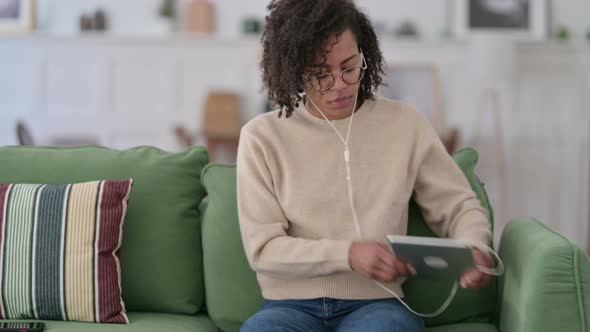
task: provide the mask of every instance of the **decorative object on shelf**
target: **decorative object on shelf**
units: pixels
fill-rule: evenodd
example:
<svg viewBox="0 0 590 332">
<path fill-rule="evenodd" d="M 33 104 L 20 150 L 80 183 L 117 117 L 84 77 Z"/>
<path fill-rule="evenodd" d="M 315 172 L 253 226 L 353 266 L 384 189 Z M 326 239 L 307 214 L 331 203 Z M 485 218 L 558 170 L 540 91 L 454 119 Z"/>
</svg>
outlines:
<svg viewBox="0 0 590 332">
<path fill-rule="evenodd" d="M 92 31 L 94 28 L 93 24 L 93 20 L 91 16 L 87 14 L 82 14 L 79 19 L 79 30 L 82 32 Z"/>
<path fill-rule="evenodd" d="M 241 117 L 239 107 L 239 96 L 237 93 L 222 91 L 210 91 L 207 97 L 204 112 L 202 129 L 202 133 L 205 138 L 211 161 L 215 161 L 217 157 L 217 148 L 222 147 L 228 147 L 236 157 L 241 125 Z"/>
<path fill-rule="evenodd" d="M 108 30 L 108 16 L 105 10 L 99 7 L 93 14 L 84 13 L 80 15 L 79 22 L 79 30 L 82 32 L 96 31 L 103 32 Z"/>
<path fill-rule="evenodd" d="M 162 0 L 158 10 L 158 17 L 162 19 L 166 32 L 171 32 L 176 30 L 177 24 L 177 5 L 176 0 Z"/>
<path fill-rule="evenodd" d="M 415 23 L 410 20 L 404 20 L 399 26 L 399 27 L 395 29 L 394 33 L 396 37 L 401 38 L 419 38 L 420 34 L 417 27 Z"/>
<path fill-rule="evenodd" d="M 257 18 L 253 17 L 248 17 L 243 20 L 242 25 L 242 30 L 243 34 L 247 35 L 251 35 L 253 34 L 255 35 L 261 33 L 263 24 L 261 20 Z"/>
<path fill-rule="evenodd" d="M 507 36 L 518 39 L 524 39 L 537 40 L 546 38 L 546 21 L 547 5 L 546 0 L 456 0 L 454 8 L 454 19 L 455 33 L 456 37 L 460 39 L 475 35 L 500 35 Z"/>
<path fill-rule="evenodd" d="M 0 34 L 9 33 L 16 33 L 31 32 L 34 28 L 34 0 L 0 0 Z"/>
<path fill-rule="evenodd" d="M 107 14 L 104 9 L 100 8 L 95 11 L 94 16 L 94 20 L 93 25 L 95 30 L 98 31 L 104 31 L 108 30 L 108 18 Z"/>
<path fill-rule="evenodd" d="M 171 20 L 176 18 L 176 1 L 174 0 L 162 0 L 161 4 L 159 8 L 159 16 Z"/>
<path fill-rule="evenodd" d="M 214 8 L 213 4 L 209 1 L 205 0 L 191 0 L 187 6 L 186 21 L 185 27 L 186 31 L 191 33 L 206 34 L 213 33 L 215 28 L 214 19 Z"/>
<path fill-rule="evenodd" d="M 558 40 L 564 42 L 569 40 L 570 38 L 570 30 L 565 26 L 562 25 L 558 27 L 556 31 L 555 36 Z"/>
</svg>

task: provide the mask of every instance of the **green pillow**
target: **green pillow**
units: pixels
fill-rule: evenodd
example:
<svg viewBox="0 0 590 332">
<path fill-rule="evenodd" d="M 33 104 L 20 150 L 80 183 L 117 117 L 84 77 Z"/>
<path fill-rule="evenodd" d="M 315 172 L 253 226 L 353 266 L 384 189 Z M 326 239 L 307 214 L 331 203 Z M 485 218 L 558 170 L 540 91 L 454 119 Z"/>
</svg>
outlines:
<svg viewBox="0 0 590 332">
<path fill-rule="evenodd" d="M 200 179 L 200 172 L 209 160 L 206 148 L 196 147 L 181 153 L 170 153 L 151 147 L 141 147 L 122 151 L 98 147 L 66 148 L 22 147 L 0 147 L 0 183 L 41 183 L 54 184 L 83 182 L 104 179 L 134 179 L 134 184 L 130 194 L 129 205 L 124 225 L 121 253 L 123 299 L 129 311 L 141 311 L 186 314 L 193 314 L 201 310 L 204 299 L 198 204 L 205 195 Z"/>
<path fill-rule="evenodd" d="M 207 306 L 209 315 L 223 331 L 238 331 L 241 324 L 259 309 L 262 299 L 255 274 L 249 266 L 243 250 L 238 221 L 236 194 L 236 171 L 234 166 L 212 164 L 203 169 L 202 180 L 209 196 L 200 206 L 203 214 L 202 225 L 204 270 Z M 460 290 L 450 307 L 441 316 L 426 320 L 427 326 L 464 321 L 488 321 L 496 306 L 496 286 L 495 281 L 490 288 L 480 291 Z M 407 302 L 418 312 L 432 312 L 440 306 L 450 291 L 453 284 L 429 281 L 409 280 L 404 286 Z M 454 158 L 467 177 L 472 187 L 486 208 L 491 211 L 485 192 L 474 172 L 477 156 L 476 150 L 465 149 L 455 154 Z M 418 208 L 412 200 L 409 215 L 409 233 L 413 235 L 434 236 L 425 224 Z M 231 298 L 231 305 L 226 301 Z"/>
<path fill-rule="evenodd" d="M 207 309 L 209 315 L 216 325 L 224 331 L 237 331 L 245 320 L 257 311 L 262 301 L 261 292 L 256 279 L 256 275 L 250 268 L 243 249 L 238 221 L 236 191 L 236 170 L 234 166 L 228 166 L 212 164 L 203 169 L 202 180 L 208 192 L 208 197 L 201 203 L 202 219 L 202 231 L 203 259 Z"/>
<path fill-rule="evenodd" d="M 489 287 L 479 290 L 474 290 L 459 288 L 451 304 L 442 314 L 436 317 L 425 319 L 426 326 L 431 326 L 459 322 L 491 322 L 497 306 L 497 282 L 495 277 Z M 439 308 L 448 296 L 453 286 L 453 282 L 438 281 L 409 278 L 403 285 L 405 296 L 404 301 L 417 312 L 426 313 L 432 312 Z M 489 212 L 491 225 L 493 225 L 493 213 L 483 185 L 475 174 L 474 170 L 478 157 L 477 151 L 468 148 L 458 151 L 453 157 L 465 175 L 473 190 L 483 205 Z M 428 228 L 416 203 L 412 200 L 410 204 L 408 220 L 408 235 L 435 237 L 437 236 Z"/>
</svg>

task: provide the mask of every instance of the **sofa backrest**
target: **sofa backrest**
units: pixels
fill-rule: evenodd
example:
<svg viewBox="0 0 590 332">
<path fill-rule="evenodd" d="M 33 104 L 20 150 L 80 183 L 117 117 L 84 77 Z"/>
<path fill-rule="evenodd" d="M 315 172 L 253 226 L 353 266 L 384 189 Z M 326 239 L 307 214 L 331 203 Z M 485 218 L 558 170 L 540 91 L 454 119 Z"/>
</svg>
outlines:
<svg viewBox="0 0 590 332">
<path fill-rule="evenodd" d="M 13 183 L 62 184 L 104 179 L 134 179 L 123 230 L 123 237 L 121 249 L 122 291 L 127 310 L 187 314 L 193 314 L 201 310 L 204 300 L 199 210 L 197 206 L 205 195 L 200 179 L 200 172 L 209 160 L 206 149 L 201 147 L 193 148 L 181 153 L 168 153 L 152 147 L 142 147 L 122 151 L 96 147 L 68 148 L 18 147 L 0 147 L 0 183 Z"/>
<path fill-rule="evenodd" d="M 259 309 L 262 299 L 255 274 L 249 266 L 242 246 L 238 221 L 236 194 L 236 173 L 235 166 L 210 164 L 203 171 L 201 178 L 209 196 L 201 203 L 203 217 L 202 223 L 204 274 L 208 313 L 217 325 L 224 331 L 237 331 L 242 323 Z M 495 280 L 490 287 L 484 290 L 476 291 L 460 289 L 450 307 L 440 316 L 425 320 L 428 326 L 457 322 L 472 321 L 490 321 L 493 317 L 497 302 L 497 288 Z M 426 280 L 410 279 L 404 284 L 405 299 L 414 309 L 423 312 L 432 312 L 442 304 L 451 290 L 452 283 Z M 463 171 L 484 207 L 492 213 L 484 188 L 474 172 L 474 168 L 477 161 L 477 152 L 472 149 L 464 149 L 454 155 L 455 160 Z M 411 201 L 408 231 L 410 235 L 435 236 L 426 225 L 417 206 Z"/>
<path fill-rule="evenodd" d="M 203 260 L 207 310 L 209 315 L 222 331 L 238 331 L 243 322 L 257 310 L 262 301 L 261 292 L 257 282 L 255 273 L 250 268 L 243 249 L 238 221 L 236 191 L 236 171 L 235 166 L 212 164 L 203 169 L 202 178 L 204 186 L 210 190 L 207 197 L 201 204 L 202 222 L 202 230 Z"/>
</svg>

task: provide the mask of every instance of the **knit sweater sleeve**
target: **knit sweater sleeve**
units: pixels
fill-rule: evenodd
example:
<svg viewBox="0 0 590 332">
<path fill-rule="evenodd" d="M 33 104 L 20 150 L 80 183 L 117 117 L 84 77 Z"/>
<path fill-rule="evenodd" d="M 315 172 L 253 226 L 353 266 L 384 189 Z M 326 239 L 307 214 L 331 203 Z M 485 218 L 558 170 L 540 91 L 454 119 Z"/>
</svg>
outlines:
<svg viewBox="0 0 590 332">
<path fill-rule="evenodd" d="M 445 149 L 438 135 L 425 118 L 420 115 L 418 123 L 417 146 L 418 166 L 416 180 L 414 188 L 416 201 L 420 207 L 428 225 L 438 236 L 470 241 L 487 246 L 491 239 L 491 233 L 487 213 L 471 188 L 466 178 L 456 163 Z"/>
<path fill-rule="evenodd" d="M 237 197 L 239 222 L 244 249 L 250 265 L 256 272 L 283 279 L 300 278 L 311 278 L 351 270 L 349 263 L 349 252 L 352 241 L 346 240 L 324 239 L 308 239 L 289 236 L 288 232 L 290 224 L 285 215 L 276 194 L 272 176 L 267 163 L 266 152 L 264 147 L 254 134 L 242 129 L 238 150 L 237 165 Z"/>
</svg>

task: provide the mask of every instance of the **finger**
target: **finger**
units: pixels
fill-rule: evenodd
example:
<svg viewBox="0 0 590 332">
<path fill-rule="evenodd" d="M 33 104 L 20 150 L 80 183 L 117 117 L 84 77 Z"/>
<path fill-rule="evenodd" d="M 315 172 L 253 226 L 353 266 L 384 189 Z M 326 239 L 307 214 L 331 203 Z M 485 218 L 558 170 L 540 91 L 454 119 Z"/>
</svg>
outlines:
<svg viewBox="0 0 590 332">
<path fill-rule="evenodd" d="M 487 287 L 492 277 L 488 275 L 479 271 L 475 271 L 474 273 L 467 274 L 466 278 L 464 282 L 464 286 L 466 286 L 466 288 L 470 288 L 477 289 Z"/>
<path fill-rule="evenodd" d="M 410 274 L 410 270 L 408 268 L 408 264 L 401 261 L 396 261 L 396 270 L 398 274 L 399 275 L 403 276 L 407 276 Z"/>
<path fill-rule="evenodd" d="M 372 279 L 384 282 L 388 282 L 396 280 L 397 278 L 395 271 L 386 269 L 374 269 L 370 275 Z"/>
<path fill-rule="evenodd" d="M 386 243 L 378 242 L 377 244 L 382 248 L 386 250 L 390 253 L 393 253 L 393 251 L 390 245 Z"/>
<path fill-rule="evenodd" d="M 494 259 L 490 254 L 486 253 L 483 254 L 484 260 L 484 265 L 485 263 L 487 267 L 494 267 L 495 265 Z"/>
<path fill-rule="evenodd" d="M 396 262 L 395 261 L 393 265 L 385 264 L 384 262 L 380 262 L 382 263 L 380 264 L 375 268 L 386 281 L 393 281 L 402 276 L 403 271 L 398 270 L 398 263 Z"/>
<path fill-rule="evenodd" d="M 396 271 L 398 275 L 405 276 L 409 275 L 410 274 L 415 274 L 415 269 L 414 271 L 413 267 L 410 268 L 409 264 L 399 258 L 392 255 L 388 255 L 384 257 L 384 258 L 388 260 L 387 264 L 391 266 Z"/>
<path fill-rule="evenodd" d="M 488 286 L 491 280 L 491 276 L 487 275 L 488 274 L 483 274 L 482 278 L 481 278 L 479 283 L 476 286 L 477 290 L 478 289 L 484 288 Z"/>
<path fill-rule="evenodd" d="M 467 288 L 477 289 L 481 288 L 482 282 L 485 277 L 485 276 L 483 273 L 479 272 L 474 274 L 473 274 L 471 278 L 470 277 L 470 282 L 467 286 L 469 287 Z"/>
<path fill-rule="evenodd" d="M 381 253 L 380 257 L 384 262 L 386 264 L 396 269 L 398 273 L 405 276 L 410 275 L 416 275 L 416 271 L 414 267 L 401 258 L 394 255 L 389 245 L 381 243 L 378 243 L 381 248 L 385 249 L 388 253 Z"/>
<path fill-rule="evenodd" d="M 388 265 L 389 264 L 393 263 L 394 268 L 400 273 L 407 276 L 408 275 L 416 275 L 416 271 L 414 267 L 411 264 L 399 257 L 391 255 L 393 257 L 393 261 L 388 261 Z"/>
<path fill-rule="evenodd" d="M 389 252 L 382 248 L 378 252 L 378 257 L 381 262 L 386 265 L 392 269 L 396 269 L 396 259 L 393 255 L 393 254 Z"/>
<path fill-rule="evenodd" d="M 481 288 L 485 288 L 489 286 L 491 282 L 492 279 L 491 276 L 487 275 L 482 279 L 482 281 L 479 286 Z"/>
<path fill-rule="evenodd" d="M 464 288 L 472 288 L 475 284 L 475 282 L 479 282 L 479 278 L 480 278 L 478 275 L 480 272 L 476 270 L 469 270 L 463 274 L 460 281 L 460 285 Z"/>
<path fill-rule="evenodd" d="M 392 275 L 397 273 L 396 266 L 395 268 L 395 263 L 393 264 L 388 264 L 381 260 L 380 259 L 376 265 L 375 263 L 374 269 L 380 271 L 389 275 Z"/>
<path fill-rule="evenodd" d="M 492 257 L 488 253 L 480 251 L 479 249 L 474 249 L 474 260 L 476 265 L 478 265 L 486 267 L 492 267 L 494 266 L 494 262 Z"/>
</svg>

